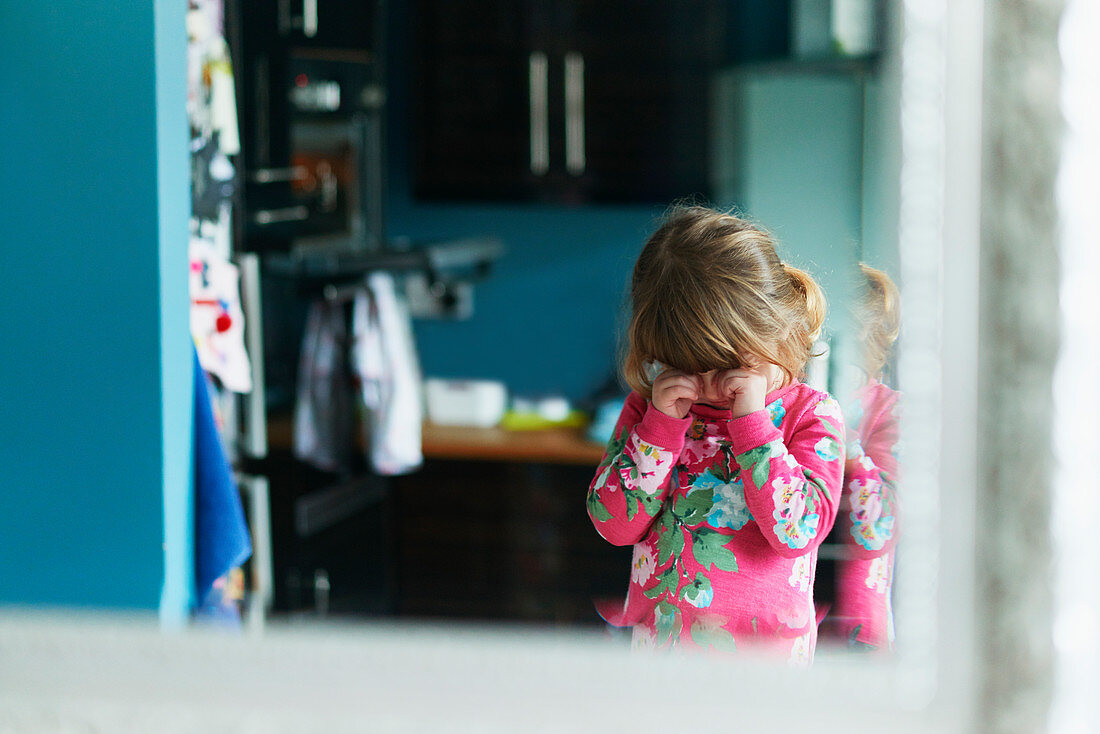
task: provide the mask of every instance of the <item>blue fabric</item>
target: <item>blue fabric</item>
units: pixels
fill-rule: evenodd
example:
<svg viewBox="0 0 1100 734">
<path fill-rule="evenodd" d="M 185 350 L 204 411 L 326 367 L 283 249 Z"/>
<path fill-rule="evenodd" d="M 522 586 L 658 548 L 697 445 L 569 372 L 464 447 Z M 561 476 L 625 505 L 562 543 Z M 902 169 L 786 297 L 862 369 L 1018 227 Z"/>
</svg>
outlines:
<svg viewBox="0 0 1100 734">
<path fill-rule="evenodd" d="M 251 542 L 238 490 L 218 432 L 214 416 L 207 377 L 193 349 L 194 359 L 194 481 L 195 503 L 195 563 L 196 599 L 204 601 L 216 580 L 244 562 L 252 554 Z"/>
</svg>

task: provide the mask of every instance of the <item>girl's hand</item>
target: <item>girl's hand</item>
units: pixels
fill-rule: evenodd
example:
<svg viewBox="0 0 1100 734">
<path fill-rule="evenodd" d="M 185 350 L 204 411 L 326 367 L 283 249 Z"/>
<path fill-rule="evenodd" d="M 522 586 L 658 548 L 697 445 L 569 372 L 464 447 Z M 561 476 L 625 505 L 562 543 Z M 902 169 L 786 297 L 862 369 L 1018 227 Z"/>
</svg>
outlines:
<svg viewBox="0 0 1100 734">
<path fill-rule="evenodd" d="M 723 395 L 728 398 L 732 418 L 738 418 L 766 408 L 766 397 L 769 391 L 780 384 L 782 380 L 782 372 L 778 366 L 770 363 L 759 363 L 725 371 L 720 374 L 717 381 Z"/>
<path fill-rule="evenodd" d="M 700 391 L 700 382 L 698 376 L 689 374 L 670 368 L 665 370 L 654 380 L 651 401 L 656 409 L 673 418 L 682 419 L 687 416 L 693 404 L 699 399 Z"/>
</svg>

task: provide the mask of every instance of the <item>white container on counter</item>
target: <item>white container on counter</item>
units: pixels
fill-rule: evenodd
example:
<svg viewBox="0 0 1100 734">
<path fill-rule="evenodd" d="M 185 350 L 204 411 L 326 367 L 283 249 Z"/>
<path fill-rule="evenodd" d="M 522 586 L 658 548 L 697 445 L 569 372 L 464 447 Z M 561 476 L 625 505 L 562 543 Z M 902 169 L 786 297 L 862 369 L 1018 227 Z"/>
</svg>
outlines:
<svg viewBox="0 0 1100 734">
<path fill-rule="evenodd" d="M 428 417 L 431 422 L 441 425 L 481 427 L 492 427 L 499 423 L 507 406 L 507 390 L 504 384 L 496 381 L 480 380 L 428 378 L 425 382 L 425 394 Z"/>
</svg>

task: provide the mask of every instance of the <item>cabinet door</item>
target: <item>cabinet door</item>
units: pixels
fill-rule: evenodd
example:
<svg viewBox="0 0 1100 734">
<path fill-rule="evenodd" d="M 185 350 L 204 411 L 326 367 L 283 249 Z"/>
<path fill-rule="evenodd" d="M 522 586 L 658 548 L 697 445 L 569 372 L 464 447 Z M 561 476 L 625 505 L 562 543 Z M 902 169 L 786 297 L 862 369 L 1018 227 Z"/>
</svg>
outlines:
<svg viewBox="0 0 1100 734">
<path fill-rule="evenodd" d="M 562 50 L 566 186 L 571 198 L 601 201 L 667 202 L 681 197 L 708 194 L 710 93 L 710 79 L 721 58 L 725 22 L 720 4 L 709 0 L 666 0 L 660 3 L 637 0 L 571 0 L 567 31 L 562 34 L 570 46 Z"/>
<path fill-rule="evenodd" d="M 538 184 L 547 167 L 549 60 L 534 41 L 537 18 L 530 3 L 522 0 L 419 0 L 413 8 L 413 156 L 415 194 L 421 197 L 460 199 L 525 199 L 537 196 Z"/>
<path fill-rule="evenodd" d="M 377 36 L 381 26 L 380 9 L 381 3 L 377 0 L 276 0 L 275 14 L 280 34 L 290 46 L 335 49 L 374 50 L 381 40 Z"/>
<path fill-rule="evenodd" d="M 725 24 L 718 0 L 498 0 L 491 2 L 420 0 L 416 6 L 414 48 L 414 191 L 419 197 L 567 201 L 665 202 L 674 198 L 707 192 L 709 81 L 720 57 Z"/>
</svg>

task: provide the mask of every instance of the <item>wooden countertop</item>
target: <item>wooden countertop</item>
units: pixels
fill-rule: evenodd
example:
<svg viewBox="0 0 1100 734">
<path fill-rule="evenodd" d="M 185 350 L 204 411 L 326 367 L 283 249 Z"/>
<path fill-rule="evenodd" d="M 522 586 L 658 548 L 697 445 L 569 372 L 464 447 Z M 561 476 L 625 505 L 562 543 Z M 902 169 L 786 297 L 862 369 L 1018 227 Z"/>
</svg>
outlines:
<svg viewBox="0 0 1100 734">
<path fill-rule="evenodd" d="M 427 421 L 423 424 L 422 449 L 426 459 L 447 459 L 587 465 L 594 469 L 602 458 L 605 447 L 601 444 L 589 441 L 580 429 L 564 428 L 512 431 L 499 428 L 482 428 L 458 426 L 441 426 Z M 275 447 L 288 449 L 292 446 L 293 422 L 289 415 L 269 418 L 268 428 L 269 442 Z"/>
<path fill-rule="evenodd" d="M 499 428 L 479 428 L 442 426 L 425 421 L 422 440 L 424 457 L 429 458 L 539 462 L 590 465 L 595 468 L 603 457 L 604 445 L 589 441 L 579 429 L 558 428 L 521 431 L 512 431 Z"/>
</svg>

